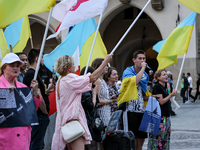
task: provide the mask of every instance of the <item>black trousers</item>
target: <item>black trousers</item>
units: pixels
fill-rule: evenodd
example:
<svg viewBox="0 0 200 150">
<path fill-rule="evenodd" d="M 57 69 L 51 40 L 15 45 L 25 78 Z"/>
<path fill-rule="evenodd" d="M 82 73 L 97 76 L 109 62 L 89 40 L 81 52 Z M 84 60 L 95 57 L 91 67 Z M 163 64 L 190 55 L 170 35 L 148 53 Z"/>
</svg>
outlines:
<svg viewBox="0 0 200 150">
<path fill-rule="evenodd" d="M 183 97 L 183 102 L 184 104 L 187 99 L 187 97 L 185 95 L 186 90 L 187 92 L 187 88 L 181 88 L 181 94 L 180 92 L 182 99 Z"/>
<path fill-rule="evenodd" d="M 192 88 L 190 88 L 189 93 L 189 97 L 191 97 L 192 99 L 196 98 L 192 95 L 191 94 Z"/>
<path fill-rule="evenodd" d="M 200 92 L 197 91 L 195 97 L 194 96 L 194 100 L 195 102 L 198 96 L 199 94 L 200 96 Z"/>
</svg>

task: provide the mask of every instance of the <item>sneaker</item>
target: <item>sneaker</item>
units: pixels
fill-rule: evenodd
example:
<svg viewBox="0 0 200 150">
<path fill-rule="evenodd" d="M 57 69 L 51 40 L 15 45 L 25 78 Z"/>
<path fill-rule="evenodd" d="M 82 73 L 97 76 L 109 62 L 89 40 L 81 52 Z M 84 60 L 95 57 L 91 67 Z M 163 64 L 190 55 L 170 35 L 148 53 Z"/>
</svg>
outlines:
<svg viewBox="0 0 200 150">
<path fill-rule="evenodd" d="M 189 100 L 184 103 L 186 104 L 190 104 L 192 102 Z"/>
</svg>

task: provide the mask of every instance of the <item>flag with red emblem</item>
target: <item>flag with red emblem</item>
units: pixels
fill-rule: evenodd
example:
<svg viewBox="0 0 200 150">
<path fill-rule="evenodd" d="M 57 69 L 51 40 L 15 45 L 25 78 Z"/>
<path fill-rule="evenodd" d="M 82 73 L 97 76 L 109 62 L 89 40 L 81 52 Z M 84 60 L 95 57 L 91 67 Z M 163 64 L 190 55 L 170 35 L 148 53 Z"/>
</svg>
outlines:
<svg viewBox="0 0 200 150">
<path fill-rule="evenodd" d="M 108 1 L 109 0 L 63 0 L 62 2 L 55 6 L 52 16 L 59 21 L 62 22 L 58 30 L 55 34 L 50 35 L 47 39 L 53 38 L 57 36 L 60 32 L 61 31 L 81 22 L 103 13 L 103 12 L 107 5 Z M 71 8 L 68 10 L 69 6 Z M 72 5 L 73 4 L 75 5 Z"/>
</svg>

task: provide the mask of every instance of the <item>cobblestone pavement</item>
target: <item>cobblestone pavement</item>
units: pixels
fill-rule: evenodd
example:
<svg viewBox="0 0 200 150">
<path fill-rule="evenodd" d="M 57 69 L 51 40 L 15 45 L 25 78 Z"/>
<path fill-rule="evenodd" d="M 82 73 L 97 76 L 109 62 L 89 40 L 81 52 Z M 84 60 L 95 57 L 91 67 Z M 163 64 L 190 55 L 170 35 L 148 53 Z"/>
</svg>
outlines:
<svg viewBox="0 0 200 150">
<path fill-rule="evenodd" d="M 182 104 L 182 100 L 177 100 L 178 103 L 181 107 L 177 110 L 175 110 L 175 111 L 177 115 L 171 117 L 172 130 L 171 137 L 171 141 L 170 150 L 200 150 L 200 100 L 198 100 L 194 103 L 184 104 Z M 147 144 L 148 140 L 145 140 L 144 147 L 143 145 L 143 150 L 146 150 L 147 148 Z M 173 109 L 175 108 L 174 104 L 172 104 Z"/>
<path fill-rule="evenodd" d="M 183 106 L 182 101 L 183 100 L 177 100 L 177 102 L 181 107 L 177 110 L 175 110 L 175 111 L 177 115 L 171 117 L 172 130 L 170 150 L 200 150 L 200 100 L 198 100 L 194 103 L 184 104 Z M 55 122 L 51 121 L 49 126 L 48 133 L 46 135 L 45 142 L 46 146 L 44 150 L 50 150 L 51 140 L 53 134 L 53 130 L 51 130 L 55 128 Z M 147 144 L 148 140 L 145 140 L 144 147 L 143 145 L 143 150 L 147 150 Z M 174 104 L 172 104 L 173 109 L 175 108 Z M 55 115 L 50 116 L 55 118 Z"/>
</svg>

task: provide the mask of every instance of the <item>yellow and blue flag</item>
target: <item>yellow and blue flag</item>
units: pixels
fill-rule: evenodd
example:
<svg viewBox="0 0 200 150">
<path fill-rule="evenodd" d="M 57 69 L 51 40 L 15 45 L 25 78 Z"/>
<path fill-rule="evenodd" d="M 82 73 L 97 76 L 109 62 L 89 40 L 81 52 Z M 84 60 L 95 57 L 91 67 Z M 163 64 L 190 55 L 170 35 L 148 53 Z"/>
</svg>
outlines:
<svg viewBox="0 0 200 150">
<path fill-rule="evenodd" d="M 13 53 L 22 52 L 26 45 L 28 40 L 31 36 L 31 32 L 30 27 L 28 16 L 25 17 L 20 19 L 7 26 L 4 33 L 6 40 L 8 45 L 11 44 L 13 48 Z"/>
<path fill-rule="evenodd" d="M 194 12 L 190 15 L 179 24 L 172 32 L 163 44 L 161 49 L 160 50 L 158 55 L 157 58 L 159 65 L 157 70 L 162 69 L 164 69 L 177 62 L 177 55 L 183 55 L 186 53 L 187 53 L 191 37 L 194 25 L 196 18 L 197 13 Z"/>
<path fill-rule="evenodd" d="M 1 61 L 4 56 L 8 53 L 9 53 L 9 51 L 6 41 L 3 30 L 1 28 L 0 31 L 0 67 L 1 65 Z"/>
<path fill-rule="evenodd" d="M 125 102 L 138 99 L 138 94 L 137 90 L 136 77 L 137 74 L 134 69 L 134 66 L 130 66 L 132 67 L 127 67 L 123 73 L 122 80 L 121 88 L 120 89 L 120 93 L 117 104 L 119 105 Z M 149 77 L 147 73 L 145 71 L 144 73 L 141 80 L 140 79 L 139 85 L 141 86 L 142 90 L 145 94 L 147 96 L 151 96 L 151 93 L 147 90 L 147 86 L 149 79 Z"/>
<path fill-rule="evenodd" d="M 54 4 L 55 6 L 56 0 L 0 0 L 0 28 L 4 28 L 8 25 L 15 21 L 19 20 L 19 19 L 29 15 L 30 14 L 45 12 L 49 12 L 52 6 L 53 8 Z"/>
<path fill-rule="evenodd" d="M 74 26 L 67 36 L 64 41 L 53 50 L 50 54 L 46 54 L 43 56 L 44 60 L 44 64 L 51 72 L 53 69 L 53 67 L 58 57 L 65 55 L 73 56 L 77 48 L 77 46 L 79 46 L 80 66 L 80 68 L 82 68 L 87 65 L 87 63 L 92 45 L 97 27 L 95 22 L 94 18 L 91 18 Z M 107 51 L 101 38 L 100 34 L 98 33 L 91 58 L 90 63 L 91 64 L 94 59 L 99 58 L 105 58 L 106 54 L 107 56 Z"/>
<path fill-rule="evenodd" d="M 200 1 L 198 0 L 178 0 L 178 1 L 193 11 L 200 14 L 200 8 L 199 10 L 200 6 Z"/>
</svg>

